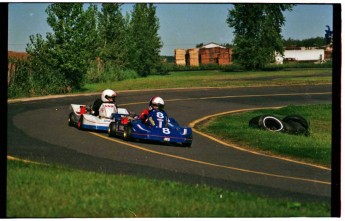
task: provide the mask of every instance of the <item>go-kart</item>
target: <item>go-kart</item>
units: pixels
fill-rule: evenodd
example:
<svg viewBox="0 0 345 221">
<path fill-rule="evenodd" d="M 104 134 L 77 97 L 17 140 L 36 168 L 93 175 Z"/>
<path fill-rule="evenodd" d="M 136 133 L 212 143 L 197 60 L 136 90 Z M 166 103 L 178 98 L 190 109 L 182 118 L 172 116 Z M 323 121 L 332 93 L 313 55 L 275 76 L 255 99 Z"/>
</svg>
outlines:
<svg viewBox="0 0 345 221">
<path fill-rule="evenodd" d="M 169 144 L 179 144 L 185 147 L 191 147 L 193 137 L 192 134 L 192 129 L 189 127 L 181 127 L 173 118 L 169 118 L 165 112 L 161 111 L 154 110 L 149 113 L 147 123 L 143 123 L 137 116 L 133 117 L 128 114 L 114 113 L 114 121 L 109 123 L 108 132 L 109 136 L 117 137 L 121 137 L 125 140 L 135 140 L 144 141 L 161 142 Z"/>
<path fill-rule="evenodd" d="M 74 126 L 80 129 L 90 130 L 101 131 L 107 132 L 110 122 L 114 122 L 114 114 L 117 114 L 117 116 L 129 116 L 127 109 L 121 108 L 116 108 L 115 104 L 109 103 L 103 103 L 99 110 L 99 114 L 100 115 L 96 116 L 91 113 L 91 108 L 87 105 L 73 104 L 69 107 L 73 110 L 69 115 L 68 122 L 69 126 Z"/>
</svg>

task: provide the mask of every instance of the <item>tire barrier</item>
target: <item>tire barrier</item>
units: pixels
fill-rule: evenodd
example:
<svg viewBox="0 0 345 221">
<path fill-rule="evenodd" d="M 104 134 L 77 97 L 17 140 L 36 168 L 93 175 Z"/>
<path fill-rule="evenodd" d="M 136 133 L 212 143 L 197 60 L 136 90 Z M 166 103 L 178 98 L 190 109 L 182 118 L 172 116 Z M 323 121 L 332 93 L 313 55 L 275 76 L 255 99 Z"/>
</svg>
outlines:
<svg viewBox="0 0 345 221">
<path fill-rule="evenodd" d="M 290 134 L 303 135 L 308 136 L 310 135 L 309 128 L 310 123 L 303 117 L 299 115 L 289 115 L 282 119 L 284 123 L 291 127 L 287 129 L 287 132 Z"/>
<path fill-rule="evenodd" d="M 306 119 L 299 115 L 289 115 L 283 118 L 283 120 L 282 121 L 279 117 L 272 115 L 262 115 L 252 118 L 249 122 L 249 127 L 267 130 L 277 132 L 281 132 L 296 135 L 303 135 L 308 136 L 310 135 L 309 128 L 309 123 Z"/>
<path fill-rule="evenodd" d="M 249 126 L 256 128 L 267 129 L 265 130 L 276 131 L 281 131 L 285 129 L 284 124 L 278 117 L 271 115 L 263 115 L 255 117 L 249 121 Z"/>
</svg>

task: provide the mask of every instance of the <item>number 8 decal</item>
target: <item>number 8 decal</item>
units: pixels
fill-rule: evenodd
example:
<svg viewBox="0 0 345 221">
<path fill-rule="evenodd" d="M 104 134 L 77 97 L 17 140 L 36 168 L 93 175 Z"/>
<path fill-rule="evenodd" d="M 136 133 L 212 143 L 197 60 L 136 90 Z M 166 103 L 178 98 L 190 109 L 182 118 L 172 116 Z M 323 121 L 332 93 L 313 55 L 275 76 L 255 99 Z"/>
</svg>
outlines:
<svg viewBox="0 0 345 221">
<path fill-rule="evenodd" d="M 164 116 L 162 112 L 157 112 L 157 116 L 156 114 L 157 118 L 163 119 L 161 118 L 164 118 Z"/>
<path fill-rule="evenodd" d="M 170 132 L 169 128 L 162 128 L 162 132 L 165 134 L 170 134 Z"/>
</svg>

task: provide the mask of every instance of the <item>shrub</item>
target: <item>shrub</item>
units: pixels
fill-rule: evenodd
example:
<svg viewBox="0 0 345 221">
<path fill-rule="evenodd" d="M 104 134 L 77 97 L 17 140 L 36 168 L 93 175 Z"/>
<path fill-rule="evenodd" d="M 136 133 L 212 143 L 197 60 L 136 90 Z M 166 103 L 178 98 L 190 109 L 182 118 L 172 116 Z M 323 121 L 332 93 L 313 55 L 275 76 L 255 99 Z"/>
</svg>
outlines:
<svg viewBox="0 0 345 221">
<path fill-rule="evenodd" d="M 121 81 L 127 79 L 134 79 L 139 77 L 137 73 L 133 70 L 129 69 L 124 69 L 117 66 L 117 65 L 110 62 L 106 62 L 106 63 L 99 61 L 95 61 L 91 62 L 90 67 L 87 72 L 86 79 L 86 83 L 98 83 L 102 82 Z"/>
</svg>

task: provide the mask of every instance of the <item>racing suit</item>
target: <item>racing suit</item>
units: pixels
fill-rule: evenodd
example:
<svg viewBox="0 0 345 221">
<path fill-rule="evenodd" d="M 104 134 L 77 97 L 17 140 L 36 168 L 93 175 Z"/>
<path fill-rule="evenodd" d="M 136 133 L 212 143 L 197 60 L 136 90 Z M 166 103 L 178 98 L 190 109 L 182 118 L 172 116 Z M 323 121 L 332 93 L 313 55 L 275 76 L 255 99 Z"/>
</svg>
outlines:
<svg viewBox="0 0 345 221">
<path fill-rule="evenodd" d="M 93 113 L 93 115 L 98 116 L 99 114 L 99 110 L 102 104 L 105 103 L 113 103 L 111 102 L 104 102 L 99 98 L 95 100 L 91 108 L 91 109 Z M 117 107 L 116 103 L 114 103 L 116 108 L 117 108 Z"/>
<path fill-rule="evenodd" d="M 168 118 L 167 113 L 162 110 L 157 110 L 153 109 L 151 110 L 145 109 L 144 112 L 143 110 L 139 116 L 139 118 L 142 122 L 151 126 L 160 127 L 158 128 L 167 127 L 168 122 Z"/>
</svg>

